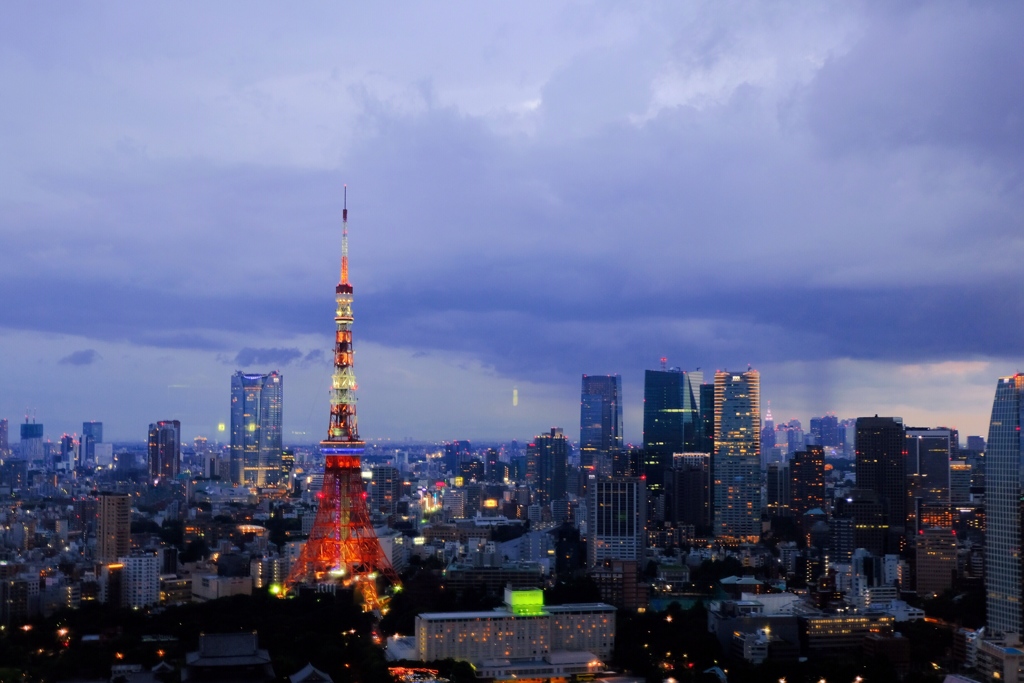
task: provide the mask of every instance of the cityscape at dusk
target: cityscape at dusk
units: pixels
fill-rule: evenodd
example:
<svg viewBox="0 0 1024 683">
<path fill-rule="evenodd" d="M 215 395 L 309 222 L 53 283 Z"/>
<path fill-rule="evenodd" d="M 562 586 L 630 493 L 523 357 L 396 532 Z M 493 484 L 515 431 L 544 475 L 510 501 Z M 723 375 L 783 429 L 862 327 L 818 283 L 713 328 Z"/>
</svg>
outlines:
<svg viewBox="0 0 1024 683">
<path fill-rule="evenodd" d="M 406 7 L 73 5 L 0 8 L 0 149 L 0 227 L 4 390 L 0 394 L 0 683 L 230 681 L 458 683 L 555 682 L 1024 683 L 1024 184 L 1024 56 L 1019 5 L 940 4 L 549 4 Z"/>
</svg>

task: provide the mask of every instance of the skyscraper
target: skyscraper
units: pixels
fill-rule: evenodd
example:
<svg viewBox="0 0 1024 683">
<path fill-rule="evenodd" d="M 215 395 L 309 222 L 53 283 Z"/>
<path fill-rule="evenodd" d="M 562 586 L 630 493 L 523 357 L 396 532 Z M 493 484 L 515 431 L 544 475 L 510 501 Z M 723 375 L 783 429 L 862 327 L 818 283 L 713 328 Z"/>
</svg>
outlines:
<svg viewBox="0 0 1024 683">
<path fill-rule="evenodd" d="M 74 435 L 65 434 L 61 436 L 59 460 L 56 464 L 56 469 L 67 471 L 71 471 L 77 466 L 80 455 L 80 442 L 76 439 Z"/>
<path fill-rule="evenodd" d="M 760 379 L 758 371 L 749 369 L 740 373 L 718 371 L 715 375 L 715 444 L 713 458 L 714 502 L 713 508 L 715 537 L 730 542 L 758 541 L 760 535 L 761 496 L 760 481 Z"/>
<path fill-rule="evenodd" d="M 95 421 L 83 422 L 81 442 L 81 461 L 95 465 L 96 458 L 95 453 L 95 444 L 103 442 L 103 423 Z"/>
<path fill-rule="evenodd" d="M 776 439 L 775 426 L 770 407 L 770 405 L 766 411 L 761 432 L 761 453 L 762 467 L 765 467 L 774 460 L 773 455 L 773 450 L 776 444 Z"/>
<path fill-rule="evenodd" d="M 766 509 L 769 516 L 786 517 L 791 515 L 792 486 L 789 463 L 784 461 L 777 461 L 768 463 L 766 473 Z"/>
<path fill-rule="evenodd" d="M 886 552 L 899 552 L 906 534 L 907 472 L 905 454 L 905 432 L 902 418 L 873 416 L 856 418 L 856 454 L 855 475 L 857 488 L 875 492 L 883 508 L 890 536 Z"/>
<path fill-rule="evenodd" d="M 389 465 L 376 465 L 371 468 L 371 476 L 368 494 L 370 513 L 378 513 L 387 516 L 395 513 L 398 501 L 401 496 L 402 479 L 398 469 Z"/>
<path fill-rule="evenodd" d="M 645 502 L 644 479 L 639 477 L 604 479 L 591 475 L 588 485 L 588 514 L 587 535 L 588 567 L 597 566 L 610 559 L 642 561 L 644 555 L 644 535 Z"/>
<path fill-rule="evenodd" d="M 461 463 L 472 458 L 472 449 L 470 441 L 462 440 L 455 440 L 450 443 L 445 443 L 444 448 L 445 454 L 443 459 L 445 471 L 458 474 L 460 470 Z"/>
<path fill-rule="evenodd" d="M 920 522 L 923 512 L 927 510 L 934 511 L 948 508 L 951 502 L 950 491 L 950 470 L 952 458 L 954 452 L 952 431 L 944 428 L 934 429 L 923 429 L 907 428 L 906 433 L 906 462 L 909 504 L 907 524 L 909 534 L 916 534 L 921 527 Z"/>
<path fill-rule="evenodd" d="M 160 421 L 149 425 L 148 440 L 148 454 L 149 474 L 151 479 L 173 479 L 177 477 L 180 471 L 181 453 L 180 420 Z"/>
<path fill-rule="evenodd" d="M 715 386 L 712 381 L 711 383 L 700 384 L 699 392 L 700 412 L 702 427 L 702 437 L 698 451 L 711 454 L 714 450 L 715 428 L 714 411 L 715 403 L 714 399 L 715 393 Z"/>
<path fill-rule="evenodd" d="M 814 508 L 825 508 L 825 471 L 824 452 L 821 446 L 813 445 L 806 447 L 806 451 L 799 451 L 795 453 L 790 463 L 791 489 L 792 495 L 790 505 L 799 525 L 802 521 L 803 515 Z"/>
<path fill-rule="evenodd" d="M 248 374 L 238 371 L 231 378 L 231 474 L 233 483 L 259 487 L 276 485 L 279 479 L 281 464 L 282 438 L 283 377 L 276 371 L 266 374 Z"/>
<path fill-rule="evenodd" d="M 128 494 L 108 493 L 100 493 L 98 503 L 98 513 L 96 559 L 102 563 L 109 563 L 116 562 L 129 553 L 131 544 L 130 532 L 131 516 L 131 499 Z"/>
<path fill-rule="evenodd" d="M 568 441 L 561 428 L 552 428 L 548 434 L 538 435 L 527 448 L 527 467 L 528 479 L 533 475 L 533 484 L 542 503 L 565 499 L 566 489 L 566 474 L 568 454 Z"/>
<path fill-rule="evenodd" d="M 990 632 L 1021 634 L 1024 627 L 1021 547 L 1022 543 L 1021 500 L 1024 446 L 1024 373 L 998 379 L 993 405 L 985 455 L 986 484 L 985 497 L 987 530 L 985 538 L 987 621 Z"/>
<path fill-rule="evenodd" d="M 674 455 L 674 467 L 669 471 L 666 483 L 666 519 L 674 524 L 683 525 L 693 525 L 695 536 L 704 538 L 711 533 L 710 477 L 710 455 L 705 453 L 686 453 Z"/>
<path fill-rule="evenodd" d="M 20 455 L 21 459 L 28 461 L 30 467 L 41 466 L 45 455 L 43 440 L 44 429 L 42 424 L 31 422 L 26 418 L 26 422 L 20 425 Z"/>
<path fill-rule="evenodd" d="M 835 447 L 839 445 L 839 429 L 838 420 L 835 415 L 827 415 L 820 417 L 811 418 L 810 423 L 809 443 L 826 447 Z"/>
<path fill-rule="evenodd" d="M 650 370 L 645 371 L 643 436 L 644 440 L 644 473 L 647 479 L 647 485 L 653 497 L 661 493 L 666 470 L 672 467 L 672 458 L 675 453 L 699 452 L 702 440 L 700 389 L 704 374 L 699 371 L 689 372 L 674 369 L 658 371 Z"/>
<path fill-rule="evenodd" d="M 8 456 L 10 447 L 9 446 L 9 421 L 5 418 L 0 420 L 0 460 Z"/>
<path fill-rule="evenodd" d="M 622 392 L 620 375 L 593 376 L 582 375 L 580 437 L 580 466 L 590 471 L 597 469 L 603 471 L 610 470 L 610 454 L 623 448 Z"/>
</svg>

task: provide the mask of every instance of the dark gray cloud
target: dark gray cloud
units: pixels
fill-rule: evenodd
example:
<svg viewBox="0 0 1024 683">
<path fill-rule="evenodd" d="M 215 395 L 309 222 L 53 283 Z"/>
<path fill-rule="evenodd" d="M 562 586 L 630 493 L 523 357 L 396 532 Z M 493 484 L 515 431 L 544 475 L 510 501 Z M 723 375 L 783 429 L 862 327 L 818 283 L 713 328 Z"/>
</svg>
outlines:
<svg viewBox="0 0 1024 683">
<path fill-rule="evenodd" d="M 100 356 L 96 350 L 92 349 L 85 349 L 83 350 L 75 351 L 59 360 L 57 364 L 66 365 L 83 366 L 90 365 L 100 360 Z"/>
<path fill-rule="evenodd" d="M 1024 89 L 1011 86 L 1024 72 L 1024 51 L 1020 50 L 1018 29 L 1024 21 L 1024 6 L 1013 4 L 1001 7 L 939 2 L 916 4 L 901 8 L 879 6 L 863 37 L 849 52 L 831 57 L 816 76 L 807 98 L 810 127 L 826 147 L 848 153 L 889 153 L 904 147 L 921 145 L 970 149 L 982 158 L 997 158 L 1017 164 L 1024 153 Z"/>
<path fill-rule="evenodd" d="M 293 361 L 302 357 L 302 352 L 296 348 L 252 348 L 248 347 L 240 350 L 233 359 L 235 364 L 242 367 L 249 367 L 255 365 L 280 366 L 286 366 Z"/>
<path fill-rule="evenodd" d="M 321 349 L 313 349 L 306 353 L 303 359 L 303 363 L 321 363 L 326 361 L 326 353 Z"/>
<path fill-rule="evenodd" d="M 0 111 L 0 231 L 0 253 L 9 254 L 0 281 L 8 305 L 2 325 L 44 335 L 72 333 L 104 342 L 204 352 L 237 365 L 311 366 L 328 360 L 338 262 L 341 184 L 350 184 L 352 278 L 356 291 L 356 347 L 368 340 L 444 359 L 447 352 L 471 357 L 505 376 L 575 386 L 580 372 L 639 373 L 664 354 L 683 367 L 798 362 L 822 368 L 834 359 L 909 362 L 1019 357 L 1024 341 L 1019 283 L 1024 252 L 1024 91 L 1015 86 L 1024 63 L 1015 29 L 1024 10 L 1012 5 L 917 3 L 863 8 L 821 3 L 812 8 L 687 6 L 666 10 L 576 8 L 506 16 L 483 8 L 457 21 L 429 13 L 397 20 L 365 9 L 351 17 L 354 43 L 337 50 L 328 9 L 318 21 L 254 19 L 242 29 L 223 11 L 201 21 L 187 12 L 126 25 L 163 26 L 159 36 L 99 25 L 86 17 L 32 16 L 52 39 L 0 27 L 0 73 L 19 106 Z M 280 24 L 290 27 L 294 40 L 265 55 Z M 324 335 L 324 347 L 310 351 L 304 335 Z M 55 118 L 73 102 L 77 116 Z"/>
</svg>

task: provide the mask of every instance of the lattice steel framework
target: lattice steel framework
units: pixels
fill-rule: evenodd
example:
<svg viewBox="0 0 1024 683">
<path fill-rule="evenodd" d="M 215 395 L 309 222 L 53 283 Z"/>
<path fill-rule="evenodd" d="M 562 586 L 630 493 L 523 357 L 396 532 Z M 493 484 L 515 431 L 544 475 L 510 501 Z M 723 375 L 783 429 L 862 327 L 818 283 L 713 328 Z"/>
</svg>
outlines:
<svg viewBox="0 0 1024 683">
<path fill-rule="evenodd" d="M 361 457 L 366 445 L 358 436 L 355 391 L 357 387 L 353 367 L 352 332 L 352 287 L 348 279 L 347 191 L 346 187 L 342 243 L 341 275 L 336 290 L 336 335 L 328 438 L 319 444 L 325 459 L 324 485 L 318 495 L 319 507 L 311 533 L 290 573 L 285 585 L 285 593 L 299 584 L 320 585 L 339 585 L 354 589 L 361 599 L 364 610 L 384 613 L 387 607 L 387 597 L 379 589 L 378 582 L 387 580 L 393 588 L 400 586 L 400 581 L 374 532 L 366 502 L 366 493 L 361 474 Z"/>
</svg>

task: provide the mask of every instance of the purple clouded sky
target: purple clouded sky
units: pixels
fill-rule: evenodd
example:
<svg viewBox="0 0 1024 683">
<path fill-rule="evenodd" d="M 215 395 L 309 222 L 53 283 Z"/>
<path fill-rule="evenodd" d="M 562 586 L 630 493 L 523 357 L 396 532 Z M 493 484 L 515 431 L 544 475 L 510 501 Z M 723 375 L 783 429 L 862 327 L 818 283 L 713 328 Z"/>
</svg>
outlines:
<svg viewBox="0 0 1024 683">
<path fill-rule="evenodd" d="M 640 440 L 643 372 L 664 356 L 682 368 L 758 368 L 776 419 L 894 413 L 917 425 L 954 425 L 965 434 L 985 434 L 996 377 L 1024 369 L 1024 58 L 1018 34 L 1024 8 L 1011 4 L 707 3 L 369 6 L 242 4 L 175 6 L 116 4 L 7 5 L 0 10 L 0 281 L 3 295 L 0 415 L 18 423 L 29 406 L 52 437 L 102 419 L 110 439 L 141 439 L 151 420 L 181 418 L 186 435 L 213 435 L 227 416 L 231 372 L 280 370 L 285 376 L 285 432 L 292 441 L 316 441 L 324 435 L 343 182 L 349 184 L 361 432 L 368 438 L 526 438 L 556 424 L 577 436 L 580 373 L 621 373 L 625 387 L 627 438 Z"/>
</svg>

